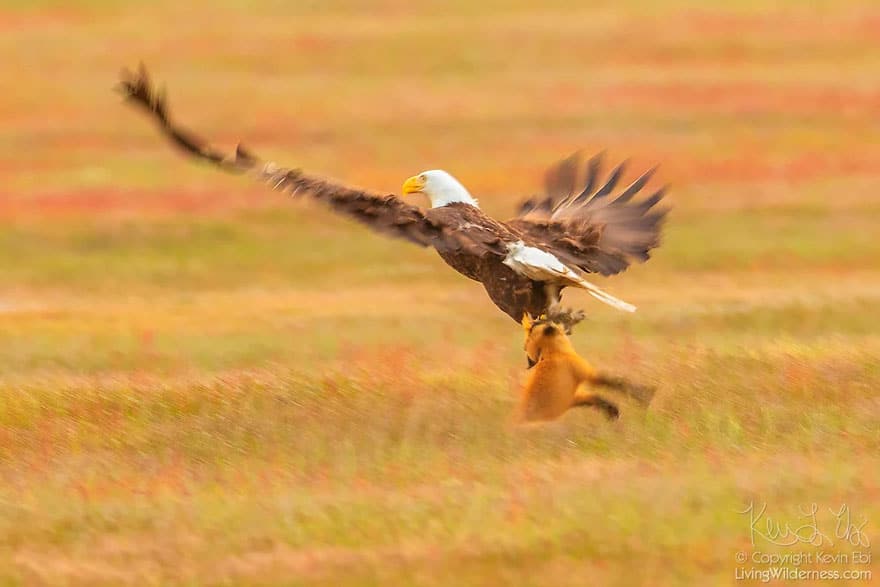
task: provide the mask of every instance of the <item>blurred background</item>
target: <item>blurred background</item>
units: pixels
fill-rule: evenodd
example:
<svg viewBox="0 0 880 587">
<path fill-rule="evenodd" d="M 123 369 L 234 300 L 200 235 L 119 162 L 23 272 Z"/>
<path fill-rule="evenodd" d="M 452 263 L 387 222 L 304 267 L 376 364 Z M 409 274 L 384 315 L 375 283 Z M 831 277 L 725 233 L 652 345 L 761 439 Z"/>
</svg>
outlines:
<svg viewBox="0 0 880 587">
<path fill-rule="evenodd" d="M 880 243 L 877 238 L 880 96 L 880 11 L 874 1 L 765 2 L 370 2 L 73 2 L 2 0 L 0 15 L 0 446 L 0 573 L 14 583 L 273 582 L 292 573 L 308 582 L 443 584 L 440 568 L 457 567 L 459 585 L 516 578 L 519 584 L 556 584 L 573 573 L 608 584 L 660 580 L 677 563 L 683 583 L 733 578 L 733 552 L 748 545 L 747 526 L 735 511 L 750 497 L 792 514 L 803 503 L 848 504 L 879 521 Z M 444 168 L 460 179 L 495 218 L 511 217 L 518 201 L 539 191 L 544 168 L 575 150 L 606 151 L 609 164 L 630 158 L 629 178 L 658 163 L 657 185 L 670 183 L 665 241 L 649 263 L 601 284 L 641 310 L 626 316 L 573 291 L 565 299 L 590 314 L 573 336 L 577 349 L 601 368 L 660 386 L 650 411 L 627 405 L 619 425 L 583 411 L 541 431 L 520 435 L 505 426 L 525 371 L 520 328 L 493 307 L 479 286 L 451 271 L 434 253 L 374 234 L 323 209 L 186 160 L 171 150 L 151 125 L 112 91 L 120 70 L 142 62 L 167 89 L 175 118 L 225 149 L 239 141 L 267 159 L 391 194 L 421 169 Z"/>
</svg>

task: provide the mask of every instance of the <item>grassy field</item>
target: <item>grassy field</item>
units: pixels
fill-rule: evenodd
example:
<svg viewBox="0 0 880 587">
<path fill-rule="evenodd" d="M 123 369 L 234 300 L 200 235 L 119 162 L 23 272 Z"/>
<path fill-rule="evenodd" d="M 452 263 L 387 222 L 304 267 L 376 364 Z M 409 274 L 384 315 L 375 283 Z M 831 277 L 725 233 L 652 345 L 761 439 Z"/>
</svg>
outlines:
<svg viewBox="0 0 880 587">
<path fill-rule="evenodd" d="M 639 2 L 455 3 L 359 2 L 80 2 L 1 0 L 0 61 L 4 66 L 0 119 L 0 585 L 699 585 L 735 583 L 739 567 L 739 552 L 816 552 L 813 546 L 774 547 L 759 536 L 753 546 L 744 509 L 753 502 L 779 523 L 804 524 L 798 510 L 817 503 L 819 528 L 836 542 L 818 550 L 850 553 L 829 510 L 847 505 L 866 536 L 880 545 L 880 148 L 880 10 L 872 0 L 823 2 Z M 590 313 L 573 337 L 579 351 L 602 369 L 659 386 L 649 410 L 624 401 L 617 423 L 583 409 L 539 429 L 516 430 L 509 420 L 525 370 L 520 328 L 494 308 L 479 286 L 450 271 L 433 252 L 379 237 L 308 202 L 299 202 L 181 159 L 111 91 L 119 69 L 142 61 L 168 86 L 177 117 L 228 147 L 240 138 L 260 155 L 357 184 L 397 193 L 403 179 L 426 168 L 444 167 L 462 180 L 494 216 L 510 216 L 518 199 L 538 191 L 543 168 L 577 148 L 631 158 L 633 172 L 659 162 L 673 210 L 656 258 L 602 285 L 641 309 L 626 316 L 574 292 L 565 299 Z M 870 570 L 880 583 L 879 565 L 814 563 L 805 569 Z"/>
</svg>

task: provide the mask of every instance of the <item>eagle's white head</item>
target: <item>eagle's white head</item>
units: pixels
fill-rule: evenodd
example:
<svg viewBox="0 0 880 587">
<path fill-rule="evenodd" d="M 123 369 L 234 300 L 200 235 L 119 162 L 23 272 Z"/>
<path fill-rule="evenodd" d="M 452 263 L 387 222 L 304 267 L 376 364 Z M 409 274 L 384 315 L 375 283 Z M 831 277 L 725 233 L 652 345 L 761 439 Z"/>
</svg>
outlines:
<svg viewBox="0 0 880 587">
<path fill-rule="evenodd" d="M 427 195 L 431 202 L 432 209 L 454 203 L 465 203 L 478 208 L 478 203 L 457 179 L 447 172 L 442 170 L 429 170 L 407 179 L 403 184 L 402 191 L 404 195 L 419 193 Z"/>
</svg>

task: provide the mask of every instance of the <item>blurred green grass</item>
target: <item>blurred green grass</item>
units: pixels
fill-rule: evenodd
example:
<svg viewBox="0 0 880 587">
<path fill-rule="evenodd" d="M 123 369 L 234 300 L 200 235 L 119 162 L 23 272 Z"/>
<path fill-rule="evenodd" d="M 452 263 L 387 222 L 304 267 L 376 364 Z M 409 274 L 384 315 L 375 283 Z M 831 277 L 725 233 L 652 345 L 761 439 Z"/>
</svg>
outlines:
<svg viewBox="0 0 880 587">
<path fill-rule="evenodd" d="M 682 585 L 733 583 L 736 551 L 750 551 L 747 521 L 737 513 L 752 500 L 791 520 L 810 502 L 837 509 L 845 502 L 872 527 L 879 518 L 880 288 L 876 182 L 880 159 L 868 146 L 877 130 L 880 13 L 870 1 L 765 4 L 757 2 L 452 3 L 244 2 L 138 4 L 98 1 L 1 3 L 0 62 L 8 65 L 9 91 L 0 92 L 0 575 L 8 584 L 352 584 Z M 451 272 L 435 254 L 377 236 L 314 205 L 289 199 L 179 159 L 111 90 L 119 69 L 142 59 L 170 90 L 173 111 L 193 128 L 227 146 L 239 140 L 267 157 L 396 194 L 402 179 L 424 168 L 445 167 L 465 182 L 491 214 L 504 219 L 519 199 L 537 191 L 544 166 L 577 148 L 632 158 L 632 172 L 660 162 L 659 180 L 671 183 L 669 229 L 653 260 L 601 284 L 641 309 L 622 316 L 574 292 L 565 298 L 590 313 L 573 338 L 578 349 L 598 367 L 659 386 L 650 410 L 623 402 L 623 418 L 613 425 L 585 410 L 538 430 L 514 430 L 508 421 L 524 369 L 520 328 L 494 308 L 478 286 Z"/>
</svg>

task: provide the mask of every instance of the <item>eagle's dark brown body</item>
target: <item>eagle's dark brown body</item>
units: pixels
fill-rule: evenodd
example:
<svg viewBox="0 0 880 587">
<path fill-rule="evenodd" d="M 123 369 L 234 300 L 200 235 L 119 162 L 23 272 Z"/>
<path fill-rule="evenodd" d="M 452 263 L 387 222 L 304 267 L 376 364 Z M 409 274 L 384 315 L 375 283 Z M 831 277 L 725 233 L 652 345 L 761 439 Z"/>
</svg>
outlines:
<svg viewBox="0 0 880 587">
<path fill-rule="evenodd" d="M 664 197 L 662 188 L 641 202 L 630 201 L 648 182 L 654 170 L 645 173 L 612 197 L 625 166 L 615 167 L 604 182 L 599 182 L 600 156 L 588 160 L 584 174 L 579 156 L 572 156 L 549 169 L 545 177 L 545 196 L 528 200 L 519 209 L 517 217 L 502 224 L 472 205 L 459 202 L 424 210 L 393 195 L 381 195 L 310 176 L 297 169 L 289 169 L 262 162 L 239 147 L 233 156 L 226 156 L 170 121 L 163 93 L 155 91 L 143 67 L 136 73 L 124 72 L 120 90 L 133 104 L 146 110 L 167 137 L 187 153 L 229 171 L 252 174 L 276 190 L 305 195 L 327 204 L 334 210 L 366 224 L 374 230 L 424 246 L 433 246 L 448 264 L 462 274 L 483 284 L 493 303 L 517 322 L 527 313 L 538 317 L 554 301 L 546 286 L 560 289 L 567 284 L 586 288 L 597 299 L 611 298 L 578 276 L 589 272 L 610 275 L 624 271 L 631 263 L 647 261 L 651 249 L 657 246 L 665 211 L 652 208 Z M 571 279 L 557 279 L 560 274 L 551 268 L 543 273 L 531 269 L 548 269 L 547 263 L 560 267 Z M 511 245 L 523 256 L 511 255 Z M 505 264 L 506 260 L 521 272 Z"/>
<path fill-rule="evenodd" d="M 429 209 L 425 212 L 426 218 L 435 222 L 453 225 L 458 224 L 462 230 L 481 231 L 498 238 L 504 247 L 487 248 L 482 254 L 474 254 L 455 248 L 435 247 L 443 260 L 455 270 L 471 279 L 482 283 L 487 293 L 496 306 L 516 321 L 520 321 L 526 312 L 536 317 L 545 312 L 549 302 L 543 282 L 536 281 L 519 274 L 503 263 L 507 244 L 522 240 L 523 236 L 488 216 L 479 209 L 465 203 L 454 203 L 442 207 Z"/>
</svg>

